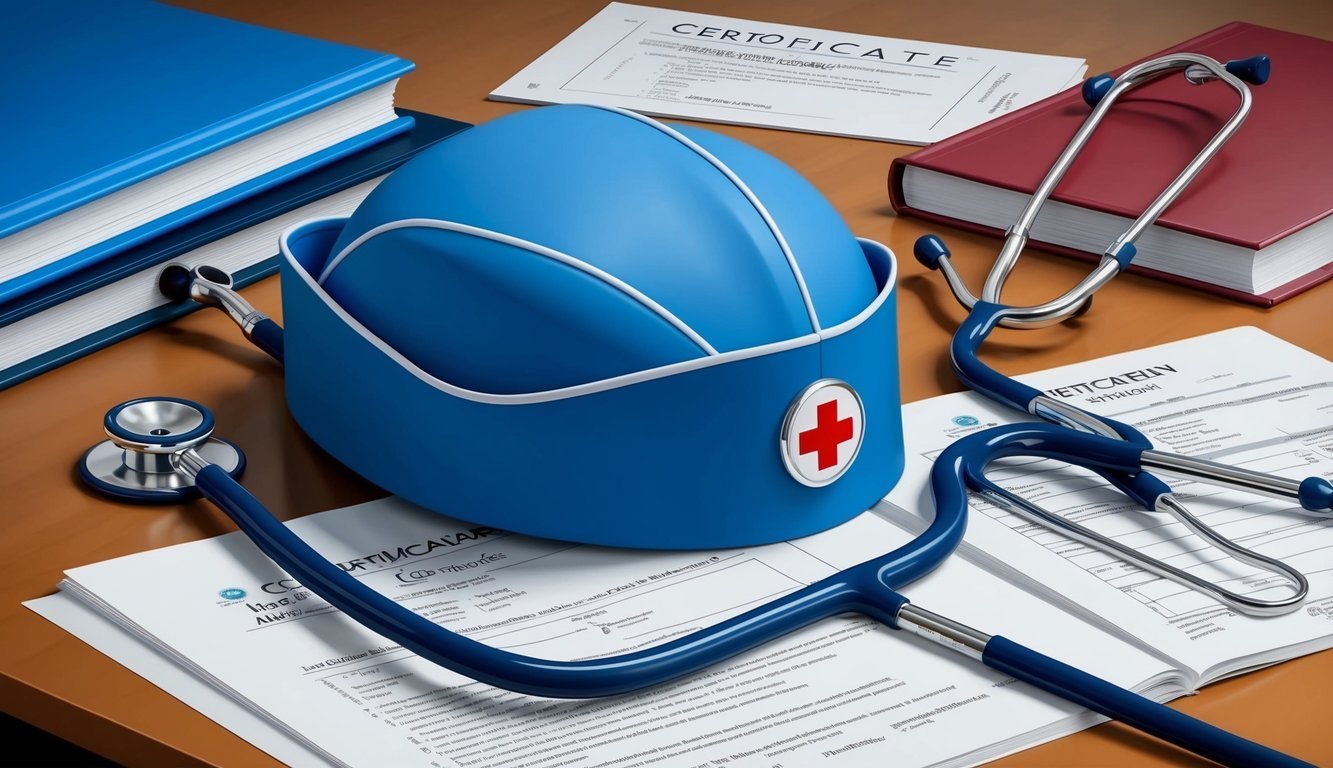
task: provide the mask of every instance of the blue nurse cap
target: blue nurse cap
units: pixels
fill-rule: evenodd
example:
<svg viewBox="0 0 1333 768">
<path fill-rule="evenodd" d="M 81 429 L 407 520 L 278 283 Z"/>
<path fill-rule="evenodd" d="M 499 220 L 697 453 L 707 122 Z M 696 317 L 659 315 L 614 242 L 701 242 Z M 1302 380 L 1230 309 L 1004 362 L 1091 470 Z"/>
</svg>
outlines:
<svg viewBox="0 0 1333 768">
<path fill-rule="evenodd" d="M 534 535 L 618 546 L 684 548 L 734 546 L 787 539 L 825 529 L 863 511 L 892 487 L 902 469 L 891 253 L 878 244 L 856 239 L 818 191 L 788 167 L 752 147 L 706 130 L 663 124 L 630 112 L 580 105 L 523 110 L 456 135 L 395 171 L 346 219 L 307 221 L 284 236 L 283 283 L 289 406 L 304 430 L 349 467 L 396 494 L 456 517 Z"/>
</svg>

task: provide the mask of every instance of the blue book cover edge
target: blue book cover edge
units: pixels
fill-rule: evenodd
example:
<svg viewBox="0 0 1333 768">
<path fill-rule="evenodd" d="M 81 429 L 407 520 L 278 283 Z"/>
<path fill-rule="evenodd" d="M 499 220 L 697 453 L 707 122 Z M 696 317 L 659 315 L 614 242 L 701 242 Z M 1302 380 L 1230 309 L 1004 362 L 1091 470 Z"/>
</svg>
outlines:
<svg viewBox="0 0 1333 768">
<path fill-rule="evenodd" d="M 325 179 L 339 170 L 337 163 L 322 170 L 316 179 L 296 179 L 289 182 L 290 190 L 280 188 L 251 201 L 237 217 L 227 209 L 204 221 L 195 229 L 173 233 L 147 248 L 128 252 L 77 280 L 55 285 L 28 300 L 0 303 L 0 328 L 51 307 L 67 299 L 104 286 L 156 264 L 165 263 L 196 248 L 392 170 L 425 149 L 471 126 L 451 119 L 400 109 L 399 114 L 415 120 L 425 134 L 413 145 L 395 152 L 392 144 L 365 149 L 366 162 L 352 172 Z M 203 308 L 192 301 L 156 307 L 0 371 L 0 389 L 5 389 L 147 329 Z M 232 275 L 236 286 L 240 289 L 277 272 L 277 254 Z M 285 191 L 279 202 L 270 200 Z M 225 222 L 213 223 L 213 218 L 225 218 Z M 410 132 L 399 141 L 413 138 Z"/>
<path fill-rule="evenodd" d="M 134 229 L 104 241 L 33 271 L 0 284 L 0 303 L 4 303 L 131 247 L 323 166 L 350 155 L 371 144 L 383 141 L 412 129 L 411 117 L 400 117 L 374 129 L 224 191 L 189 206 L 179 209 Z"/>
<path fill-rule="evenodd" d="M 413 70 L 416 64 L 394 55 L 273 29 L 160 3 L 146 2 L 125 6 L 142 17 L 141 24 L 160 24 L 163 31 L 182 27 L 195 33 L 202 29 L 227 38 L 228 45 L 249 44 L 261 41 L 307 57 L 323 58 L 344 68 L 289 93 L 254 105 L 240 112 L 193 129 L 170 140 L 66 180 L 60 185 L 0 204 L 0 237 L 6 236 L 138 182 L 395 79 Z M 45 13 L 78 12 L 77 4 L 67 10 L 54 2 Z M 354 56 L 360 61 L 349 62 L 348 55 Z"/>
<path fill-rule="evenodd" d="M 143 330 L 169 321 L 204 307 L 192 301 L 176 304 L 164 305 L 132 317 L 94 333 L 37 356 L 0 372 L 0 390 L 7 388 L 82 357 L 111 344 L 134 335 Z M 276 255 L 233 274 L 234 285 L 239 289 L 277 272 L 279 259 Z"/>
</svg>

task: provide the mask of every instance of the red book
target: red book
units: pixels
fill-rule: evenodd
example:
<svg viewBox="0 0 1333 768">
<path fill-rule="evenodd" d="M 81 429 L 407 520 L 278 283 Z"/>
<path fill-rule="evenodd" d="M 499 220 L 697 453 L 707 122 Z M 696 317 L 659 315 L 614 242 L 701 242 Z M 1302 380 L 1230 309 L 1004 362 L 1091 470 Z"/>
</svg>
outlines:
<svg viewBox="0 0 1333 768">
<path fill-rule="evenodd" d="M 1215 158 L 1137 242 L 1138 255 L 1129 269 L 1260 305 L 1271 305 L 1333 278 L 1333 47 L 1333 42 L 1239 22 L 1223 26 L 1143 60 L 1174 52 L 1196 52 L 1224 62 L 1264 54 L 1272 59 L 1272 74 L 1266 85 L 1249 87 L 1254 101 L 1248 118 Z M 1039 215 L 1029 245 L 1067 255 L 1096 259 L 1236 112 L 1236 91 L 1221 82 L 1191 85 L 1180 74 L 1173 74 L 1135 89 L 1118 99 Z M 893 161 L 889 177 L 890 199 L 897 212 L 970 230 L 1002 235 L 1090 111 L 1077 87 Z"/>
</svg>

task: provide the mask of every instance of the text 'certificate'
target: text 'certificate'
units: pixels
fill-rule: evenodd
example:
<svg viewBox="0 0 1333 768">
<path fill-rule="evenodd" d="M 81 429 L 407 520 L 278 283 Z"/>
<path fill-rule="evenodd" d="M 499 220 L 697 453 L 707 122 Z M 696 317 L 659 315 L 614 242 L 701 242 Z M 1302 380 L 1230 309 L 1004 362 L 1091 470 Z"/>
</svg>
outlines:
<svg viewBox="0 0 1333 768">
<path fill-rule="evenodd" d="M 492 99 L 533 103 L 578 103 L 623 107 L 650 114 L 921 144 L 932 143 L 1060 91 L 1083 76 L 1087 65 L 1080 59 L 993 50 L 829 31 L 617 3 L 613 3 L 490 94 Z"/>
</svg>

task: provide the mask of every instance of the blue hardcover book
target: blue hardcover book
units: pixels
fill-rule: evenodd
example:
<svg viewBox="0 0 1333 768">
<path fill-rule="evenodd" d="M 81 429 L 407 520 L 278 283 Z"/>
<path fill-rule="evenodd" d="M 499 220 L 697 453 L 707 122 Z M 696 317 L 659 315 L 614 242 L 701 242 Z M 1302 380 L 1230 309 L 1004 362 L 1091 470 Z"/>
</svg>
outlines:
<svg viewBox="0 0 1333 768">
<path fill-rule="evenodd" d="M 397 57 L 263 28 L 143 0 L 46 0 L 5 5 L 0 11 L 0 134 L 0 155 L 6 164 L 0 175 L 0 303 L 158 235 L 410 128 L 411 120 L 393 111 L 393 87 L 413 65 Z"/>
<path fill-rule="evenodd" d="M 231 272 L 240 288 L 277 271 L 278 235 L 291 224 L 317 216 L 348 215 L 385 174 L 426 148 L 468 127 L 465 123 L 423 113 L 399 110 L 403 118 L 412 120 L 414 127 L 408 132 L 230 206 L 5 303 L 0 301 L 0 390 L 61 365 L 121 339 L 199 308 L 192 302 L 170 303 L 155 288 L 160 268 L 168 263 L 209 264 Z"/>
</svg>

